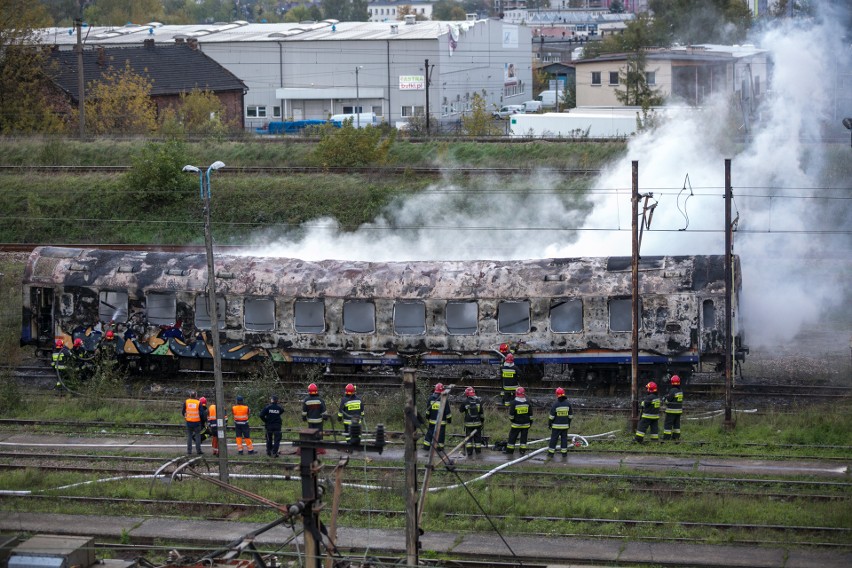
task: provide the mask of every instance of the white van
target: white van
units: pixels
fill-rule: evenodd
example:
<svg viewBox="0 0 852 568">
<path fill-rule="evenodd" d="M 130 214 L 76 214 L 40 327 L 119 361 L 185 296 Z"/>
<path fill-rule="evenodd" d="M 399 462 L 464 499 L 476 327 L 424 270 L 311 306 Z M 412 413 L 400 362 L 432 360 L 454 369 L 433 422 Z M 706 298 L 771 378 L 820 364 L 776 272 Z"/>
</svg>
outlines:
<svg viewBox="0 0 852 568">
<path fill-rule="evenodd" d="M 351 120 L 354 128 L 364 128 L 368 126 L 377 126 L 377 118 L 375 114 L 371 112 L 367 113 L 357 113 L 337 114 L 330 117 L 329 121 L 341 127 L 344 121 Z"/>
<path fill-rule="evenodd" d="M 504 119 L 512 115 L 517 114 L 521 114 L 525 112 L 523 105 L 505 105 L 498 110 L 493 112 L 492 115 L 495 118 L 500 119 Z"/>
<path fill-rule="evenodd" d="M 535 113 L 541 111 L 543 106 L 541 101 L 535 100 L 532 100 L 523 102 L 524 112 L 527 113 Z"/>
<path fill-rule="evenodd" d="M 565 104 L 564 95 L 564 91 L 548 90 L 540 93 L 536 99 L 541 102 L 542 106 L 546 108 L 556 108 L 557 92 L 559 95 L 559 103 L 561 108 Z"/>
</svg>

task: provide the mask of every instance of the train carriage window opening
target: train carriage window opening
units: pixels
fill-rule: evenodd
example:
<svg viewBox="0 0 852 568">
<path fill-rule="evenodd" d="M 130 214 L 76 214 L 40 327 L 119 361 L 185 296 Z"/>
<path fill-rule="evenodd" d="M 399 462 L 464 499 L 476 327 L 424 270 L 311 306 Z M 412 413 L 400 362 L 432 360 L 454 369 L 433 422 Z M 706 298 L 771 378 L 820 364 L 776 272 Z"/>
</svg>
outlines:
<svg viewBox="0 0 852 568">
<path fill-rule="evenodd" d="M 211 322 L 208 295 L 198 295 L 195 300 L 195 326 L 199 329 L 211 329 Z M 217 296 L 217 329 L 225 329 L 225 322 L 226 300 Z"/>
<path fill-rule="evenodd" d="M 369 333 L 373 333 L 376 331 L 375 316 L 375 307 L 373 303 L 361 300 L 351 300 L 345 302 L 343 308 L 343 321 L 344 331 L 348 333 L 358 333 L 362 334 Z"/>
<path fill-rule="evenodd" d="M 316 334 L 325 332 L 325 317 L 324 302 L 321 300 L 296 300 L 294 304 L 294 328 L 297 333 L 307 333 Z"/>
<path fill-rule="evenodd" d="M 499 333 L 528 333 L 530 329 L 530 301 L 501 301 L 498 305 L 497 321 Z"/>
<path fill-rule="evenodd" d="M 581 299 L 557 300 L 551 305 L 550 312 L 550 326 L 553 333 L 581 333 L 583 330 L 583 303 Z"/>
<path fill-rule="evenodd" d="M 166 292 L 151 292 L 146 295 L 146 313 L 148 323 L 154 325 L 174 325 L 176 318 L 176 297 L 174 293 Z"/>
<path fill-rule="evenodd" d="M 271 331 L 275 329 L 275 305 L 272 299 L 263 298 L 263 299 L 258 298 L 256 299 L 246 299 L 244 303 L 244 326 L 247 331 Z"/>
<path fill-rule="evenodd" d="M 632 331 L 632 300 L 629 298 L 623 299 L 613 298 L 609 300 L 609 315 L 610 331 L 617 332 L 628 332 Z M 640 330 L 642 327 L 642 317 L 641 319 L 642 304 L 640 300 L 639 309 L 640 313 L 639 324 Z"/>
<path fill-rule="evenodd" d="M 117 291 L 101 291 L 99 294 L 99 320 L 102 322 L 110 322 L 123 323 L 127 322 L 128 316 L 128 296 L 127 292 Z"/>
<path fill-rule="evenodd" d="M 704 300 L 702 306 L 702 325 L 705 330 L 712 330 L 716 329 L 716 309 L 713 300 Z"/>
<path fill-rule="evenodd" d="M 403 301 L 395 302 L 393 314 L 393 320 L 394 332 L 399 335 L 424 335 L 426 331 L 426 310 L 424 302 Z"/>
<path fill-rule="evenodd" d="M 473 335 L 477 333 L 478 329 L 478 306 L 476 302 L 454 302 L 447 302 L 446 311 L 446 324 L 449 335 Z"/>
</svg>

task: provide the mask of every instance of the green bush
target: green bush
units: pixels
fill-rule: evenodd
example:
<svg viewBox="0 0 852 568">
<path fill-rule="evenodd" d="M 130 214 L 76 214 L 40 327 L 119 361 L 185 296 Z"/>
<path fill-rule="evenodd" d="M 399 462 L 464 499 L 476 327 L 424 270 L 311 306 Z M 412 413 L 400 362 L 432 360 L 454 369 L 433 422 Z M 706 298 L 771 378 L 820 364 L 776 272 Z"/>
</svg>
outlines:
<svg viewBox="0 0 852 568">
<path fill-rule="evenodd" d="M 177 140 L 171 140 L 161 143 L 148 143 L 137 155 L 132 158 L 133 162 L 131 170 L 127 175 L 127 183 L 129 188 L 140 194 L 150 194 L 154 199 L 139 199 L 139 203 L 155 201 L 160 204 L 177 202 L 188 192 L 199 183 L 198 178 L 182 172 L 182 167 L 191 162 L 186 145 L 182 142 Z"/>
<path fill-rule="evenodd" d="M 319 129 L 321 139 L 316 148 L 314 155 L 315 160 L 323 167 L 354 167 L 385 163 L 390 149 L 396 137 L 396 133 L 394 129 L 369 127 L 363 128 L 355 128 L 351 120 L 346 120 L 340 129 L 329 123 Z"/>
</svg>

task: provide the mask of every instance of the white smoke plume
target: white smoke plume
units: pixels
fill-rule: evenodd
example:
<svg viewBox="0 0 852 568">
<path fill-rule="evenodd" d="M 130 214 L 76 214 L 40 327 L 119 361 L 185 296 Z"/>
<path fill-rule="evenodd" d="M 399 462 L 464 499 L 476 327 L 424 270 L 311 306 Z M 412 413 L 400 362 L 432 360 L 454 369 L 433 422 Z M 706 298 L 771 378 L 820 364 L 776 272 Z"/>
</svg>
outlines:
<svg viewBox="0 0 852 568">
<path fill-rule="evenodd" d="M 731 158 L 735 216 L 739 217 L 734 250 L 742 259 L 744 289 L 743 302 L 750 341 L 766 345 L 788 340 L 806 323 L 820 317 L 827 307 L 849 305 L 852 215 L 845 200 L 827 208 L 825 199 L 805 199 L 830 195 L 818 188 L 823 164 L 820 147 L 807 141 L 819 138 L 821 128 L 829 118 L 831 100 L 827 89 L 822 88 L 840 65 L 848 65 L 849 48 L 843 44 L 842 18 L 825 12 L 811 22 L 783 20 L 753 43 L 770 52 L 773 66 L 769 93 L 764 95 L 759 120 L 752 125 L 748 144 L 735 146 L 729 142 L 727 98 L 716 99 L 700 110 L 674 110 L 660 129 L 632 138 L 625 157 L 608 168 L 579 203 L 555 191 L 556 179 L 543 172 L 526 181 L 527 191 L 513 186 L 517 181 L 489 180 L 486 191 L 472 191 L 444 182 L 389 208 L 382 217 L 354 232 L 341 232 L 331 218 L 309 222 L 288 238 L 261 247 L 260 254 L 317 260 L 329 258 L 379 261 L 493 258 L 501 259 L 615 255 L 631 255 L 631 161 L 639 161 L 639 193 L 653 193 L 657 204 L 650 229 L 643 234 L 642 255 L 724 254 L 724 159 Z M 839 268 L 823 270 L 825 263 L 810 264 L 809 258 L 840 258 Z M 834 208 L 829 227 L 820 221 Z M 827 229 L 838 231 L 830 235 L 818 233 Z"/>
</svg>

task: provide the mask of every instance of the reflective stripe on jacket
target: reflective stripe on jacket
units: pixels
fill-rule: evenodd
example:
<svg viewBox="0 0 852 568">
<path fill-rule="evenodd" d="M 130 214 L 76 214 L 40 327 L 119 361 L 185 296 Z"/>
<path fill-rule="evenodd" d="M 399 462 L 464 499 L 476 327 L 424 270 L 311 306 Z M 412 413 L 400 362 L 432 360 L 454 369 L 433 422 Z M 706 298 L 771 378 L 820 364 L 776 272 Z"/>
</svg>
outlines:
<svg viewBox="0 0 852 568">
<path fill-rule="evenodd" d="M 651 419 L 659 419 L 659 411 L 661 404 L 660 397 L 656 394 L 649 394 L 642 402 L 641 407 L 642 413 L 640 418 Z"/>
<path fill-rule="evenodd" d="M 665 397 L 666 405 L 666 413 L 671 414 L 682 414 L 683 393 L 681 389 L 673 386 L 669 391 Z"/>
<path fill-rule="evenodd" d="M 248 422 L 250 413 L 247 405 L 233 405 L 232 408 L 232 413 L 235 423 L 240 424 L 244 424 Z"/>
<path fill-rule="evenodd" d="M 201 421 L 200 404 L 200 400 L 190 398 L 185 401 L 184 414 L 186 422 L 196 423 Z"/>
</svg>

